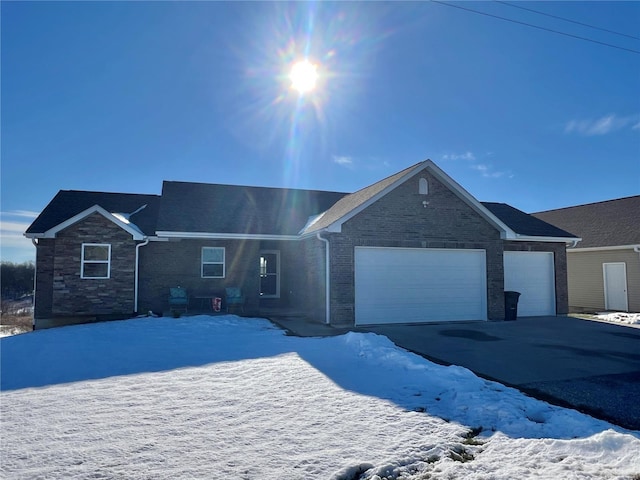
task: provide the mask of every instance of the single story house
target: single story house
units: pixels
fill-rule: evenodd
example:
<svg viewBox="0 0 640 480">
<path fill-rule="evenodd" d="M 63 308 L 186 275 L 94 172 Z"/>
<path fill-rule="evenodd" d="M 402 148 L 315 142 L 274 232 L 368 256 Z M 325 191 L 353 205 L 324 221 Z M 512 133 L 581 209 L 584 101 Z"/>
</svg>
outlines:
<svg viewBox="0 0 640 480">
<path fill-rule="evenodd" d="M 137 312 L 167 312 L 169 288 L 181 285 L 191 297 L 222 295 L 226 287 L 240 287 L 245 298 L 244 313 L 252 315 L 300 315 L 333 325 L 461 321 L 505 319 L 504 290 L 520 291 L 519 316 L 563 315 L 568 312 L 566 246 L 580 240 L 572 234 L 505 204 L 480 202 L 428 159 L 351 194 L 335 192 L 164 181 L 160 196 L 61 190 L 25 232 L 37 247 L 34 327 L 39 328 L 73 322 L 128 317 Z"/>
<path fill-rule="evenodd" d="M 640 195 L 535 213 L 535 217 L 561 228 L 569 230 L 583 239 L 576 247 L 567 249 L 569 300 L 570 311 L 577 312 L 618 311 L 640 312 Z"/>
</svg>

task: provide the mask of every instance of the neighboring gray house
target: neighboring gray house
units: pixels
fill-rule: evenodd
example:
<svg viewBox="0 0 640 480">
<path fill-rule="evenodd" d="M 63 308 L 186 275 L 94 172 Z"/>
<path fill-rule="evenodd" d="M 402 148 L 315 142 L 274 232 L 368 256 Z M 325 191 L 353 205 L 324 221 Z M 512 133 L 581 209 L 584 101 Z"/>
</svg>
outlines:
<svg viewBox="0 0 640 480">
<path fill-rule="evenodd" d="M 72 191 L 60 191 L 25 233 L 37 245 L 35 319 L 36 328 L 73 322 L 128 317 L 136 312 L 167 311 L 169 287 L 183 286 L 192 297 L 222 295 L 226 286 L 241 287 L 246 298 L 245 313 L 253 315 L 302 315 L 316 321 L 339 325 L 504 319 L 504 290 L 521 291 L 520 316 L 567 314 L 566 245 L 578 237 L 504 204 L 480 203 L 431 161 L 423 161 L 352 194 L 303 190 L 175 182 L 164 182 L 161 196 Z"/>
<path fill-rule="evenodd" d="M 620 311 L 640 312 L 640 195 L 536 213 L 535 217 L 577 234 L 583 239 L 576 247 L 568 249 L 568 269 L 569 303 L 570 310 L 575 312 Z"/>
</svg>

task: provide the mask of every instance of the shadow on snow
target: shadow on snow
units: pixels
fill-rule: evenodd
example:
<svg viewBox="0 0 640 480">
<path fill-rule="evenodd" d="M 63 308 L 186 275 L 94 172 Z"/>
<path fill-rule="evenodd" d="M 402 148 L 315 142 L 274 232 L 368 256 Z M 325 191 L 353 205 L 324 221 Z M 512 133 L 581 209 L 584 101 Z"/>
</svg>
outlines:
<svg viewBox="0 0 640 480">
<path fill-rule="evenodd" d="M 477 377 L 462 367 L 436 365 L 397 347 L 386 337 L 372 333 L 353 333 L 327 338 L 303 338 L 286 336 L 284 332 L 267 320 L 226 315 L 217 317 L 147 318 L 73 326 L 40 331 L 0 339 L 0 390 L 7 391 L 138 374 L 204 366 L 213 363 L 230 362 L 295 354 L 342 388 L 364 395 L 381 398 L 410 411 L 420 411 L 474 428 L 497 429 L 512 437 L 538 437 L 551 435 L 559 438 L 572 438 L 592 435 L 610 427 L 605 422 L 576 420 L 577 412 L 557 413 L 563 410 L 519 394 L 516 390 Z M 559 433 L 559 429 L 545 430 L 544 422 L 556 420 L 558 415 L 570 416 L 567 432 Z M 511 412 L 514 422 L 504 422 L 505 411 Z"/>
</svg>

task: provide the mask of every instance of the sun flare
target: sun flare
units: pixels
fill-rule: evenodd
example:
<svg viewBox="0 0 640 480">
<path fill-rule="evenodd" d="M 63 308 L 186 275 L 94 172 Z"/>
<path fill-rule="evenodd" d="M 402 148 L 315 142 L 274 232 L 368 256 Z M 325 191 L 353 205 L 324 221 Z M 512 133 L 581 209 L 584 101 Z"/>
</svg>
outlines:
<svg viewBox="0 0 640 480">
<path fill-rule="evenodd" d="M 303 60 L 295 63 L 292 67 L 289 77 L 291 81 L 291 88 L 298 91 L 301 94 L 307 93 L 315 89 L 318 78 L 317 66 L 307 60 Z"/>
</svg>

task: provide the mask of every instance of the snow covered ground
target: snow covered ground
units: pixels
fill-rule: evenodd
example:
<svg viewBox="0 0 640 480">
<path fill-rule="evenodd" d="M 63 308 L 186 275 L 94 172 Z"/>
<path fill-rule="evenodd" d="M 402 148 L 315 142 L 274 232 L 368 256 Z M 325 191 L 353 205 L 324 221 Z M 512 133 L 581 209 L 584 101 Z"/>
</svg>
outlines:
<svg viewBox="0 0 640 480">
<path fill-rule="evenodd" d="M 45 330 L 0 339 L 1 478 L 13 479 L 50 478 L 150 479 L 189 478 L 280 479 L 640 479 L 640 432 L 629 432 L 579 413 L 540 402 L 500 384 L 480 379 L 464 368 L 439 366 L 396 347 L 385 336 L 355 333 L 329 338 L 290 338 L 266 320 L 226 317 L 148 318 Z"/>
<path fill-rule="evenodd" d="M 11 325 L 0 325 L 0 338 L 8 336 L 16 335 L 25 332 L 25 330 L 20 327 L 15 326 Z"/>
<path fill-rule="evenodd" d="M 640 313 L 613 312 L 614 313 L 599 313 L 596 317 L 597 319 L 606 321 L 611 322 L 620 323 L 630 325 L 640 325 Z"/>
</svg>

